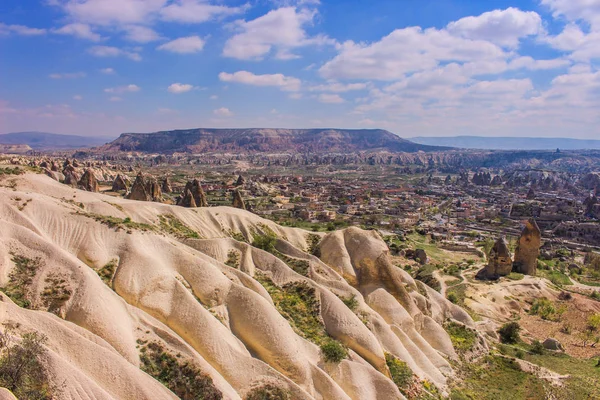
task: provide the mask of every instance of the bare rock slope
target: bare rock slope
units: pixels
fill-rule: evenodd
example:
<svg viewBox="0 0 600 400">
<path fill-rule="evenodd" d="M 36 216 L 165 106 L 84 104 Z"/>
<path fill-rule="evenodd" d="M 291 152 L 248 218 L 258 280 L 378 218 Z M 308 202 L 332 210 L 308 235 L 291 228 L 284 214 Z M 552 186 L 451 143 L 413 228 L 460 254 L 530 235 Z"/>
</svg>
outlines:
<svg viewBox="0 0 600 400">
<path fill-rule="evenodd" d="M 6 294 L 0 294 L 0 323 L 17 323 L 21 332 L 39 331 L 48 337 L 46 363 L 53 381 L 65 387 L 58 398 L 121 399 L 174 399 L 175 394 L 142 370 L 149 353 L 157 349 L 193 364 L 205 374 L 224 399 L 241 399 L 263 385 L 285 389 L 295 399 L 404 399 L 390 377 L 385 355 L 403 360 L 421 380 L 428 380 L 444 392 L 448 378 L 454 374 L 448 361 L 457 356 L 441 324 L 450 317 L 472 327 L 473 322 L 467 313 L 390 263 L 387 247 L 376 233 L 353 228 L 322 236 L 299 229 L 282 227 L 245 211 L 228 207 L 187 208 L 121 199 L 74 189 L 43 175 L 31 174 L 0 178 L 0 287 L 10 286 L 19 259 L 30 260 L 32 274 L 23 287 L 28 309 L 17 306 Z M 293 295 L 310 305 L 316 332 L 307 332 L 285 306 L 285 295 Z M 349 355 L 339 362 L 328 361 L 318 344 L 334 340 L 346 347 Z M 257 234 L 276 238 L 271 252 L 264 251 L 249 244 Z M 351 308 L 342 300 L 355 299 Z"/>
</svg>

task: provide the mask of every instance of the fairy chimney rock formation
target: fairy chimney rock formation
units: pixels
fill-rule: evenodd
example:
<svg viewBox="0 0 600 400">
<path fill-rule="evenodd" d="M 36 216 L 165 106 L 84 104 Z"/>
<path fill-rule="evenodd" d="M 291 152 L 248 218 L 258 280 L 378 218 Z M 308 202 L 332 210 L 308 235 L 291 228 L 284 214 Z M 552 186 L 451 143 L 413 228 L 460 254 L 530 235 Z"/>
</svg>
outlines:
<svg viewBox="0 0 600 400">
<path fill-rule="evenodd" d="M 144 182 L 146 189 L 146 191 L 151 201 L 158 202 L 162 201 L 162 194 L 161 187 L 155 177 L 152 176 L 145 179 Z"/>
<path fill-rule="evenodd" d="M 246 179 L 241 175 L 239 175 L 237 180 L 235 186 L 242 186 L 246 183 Z"/>
<path fill-rule="evenodd" d="M 188 181 L 184 190 L 183 194 L 178 201 L 177 205 L 185 207 L 207 207 L 208 205 L 205 194 L 200 183 L 196 178 L 192 181 Z"/>
<path fill-rule="evenodd" d="M 123 191 L 127 191 L 128 189 L 128 185 L 124 178 L 119 174 L 118 174 L 114 180 L 112 186 L 112 191 L 114 192 Z"/>
<path fill-rule="evenodd" d="M 141 173 L 137 175 L 130 192 L 126 197 L 127 199 L 141 201 L 150 201 L 150 196 L 147 191 L 143 175 Z"/>
<path fill-rule="evenodd" d="M 233 201 L 232 205 L 233 207 L 241 209 L 246 210 L 246 206 L 244 201 L 239 190 L 235 190 L 233 193 Z"/>
<path fill-rule="evenodd" d="M 500 237 L 495 243 L 489 253 L 487 266 L 482 269 L 478 272 L 476 277 L 479 279 L 492 280 L 498 279 L 499 277 L 508 275 L 512 271 L 513 263 L 508 245 L 504 237 Z"/>
<path fill-rule="evenodd" d="M 531 187 L 528 192 L 527 195 L 527 199 L 531 200 L 535 199 L 536 195 L 535 192 L 532 187 Z"/>
<path fill-rule="evenodd" d="M 165 193 L 172 193 L 173 191 L 170 181 L 168 177 L 165 177 L 162 183 L 162 192 Z"/>
<path fill-rule="evenodd" d="M 91 169 L 87 169 L 81 178 L 78 183 L 78 186 L 82 189 L 91 192 L 97 192 L 99 191 L 99 187 L 95 176 L 92 170 Z"/>
<path fill-rule="evenodd" d="M 516 272 L 528 275 L 535 275 L 537 268 L 537 259 L 539 255 L 539 251 L 541 244 L 541 232 L 534 218 L 530 218 L 527 222 L 521 234 L 515 254 L 515 258 L 513 266 L 513 270 Z"/>
</svg>

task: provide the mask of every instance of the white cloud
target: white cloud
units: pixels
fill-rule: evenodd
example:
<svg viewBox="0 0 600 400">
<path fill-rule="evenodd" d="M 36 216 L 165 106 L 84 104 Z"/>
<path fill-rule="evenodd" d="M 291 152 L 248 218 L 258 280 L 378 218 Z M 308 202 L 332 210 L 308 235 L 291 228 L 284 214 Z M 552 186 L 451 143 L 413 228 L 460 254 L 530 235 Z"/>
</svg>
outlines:
<svg viewBox="0 0 600 400">
<path fill-rule="evenodd" d="M 596 0 L 541 0 L 541 4 L 549 7 L 551 10 L 555 18 L 564 17 L 570 21 L 578 21 L 582 20 L 588 22 L 596 30 L 600 29 L 600 1 Z"/>
<path fill-rule="evenodd" d="M 128 25 L 123 28 L 126 33 L 125 39 L 132 42 L 141 43 L 147 43 L 161 39 L 161 36 L 151 28 L 145 26 L 135 25 Z"/>
<path fill-rule="evenodd" d="M 176 0 L 172 3 L 161 10 L 161 15 L 164 20 L 186 23 L 200 23 L 209 21 L 219 17 L 228 16 L 243 13 L 247 6 L 237 7 L 229 7 L 222 5 L 213 5 L 205 0 Z"/>
<path fill-rule="evenodd" d="M 111 88 L 104 89 L 104 92 L 109 93 L 125 93 L 129 92 L 129 93 L 133 92 L 137 92 L 141 90 L 142 89 L 138 86 L 134 84 L 129 84 L 129 85 Z"/>
<path fill-rule="evenodd" d="M 332 40 L 324 36 L 308 37 L 304 27 L 312 22 L 317 12 L 307 9 L 297 9 L 293 7 L 285 7 L 270 11 L 266 14 L 251 21 L 235 21 L 234 26 L 238 32 L 226 42 L 223 52 L 224 56 L 240 59 L 251 60 L 261 60 L 273 50 L 276 50 L 275 57 L 284 60 L 298 57 L 292 53 L 292 49 L 313 44 L 334 44 Z"/>
<path fill-rule="evenodd" d="M 73 73 L 53 73 L 49 75 L 50 78 L 55 79 L 73 79 L 82 78 L 86 76 L 86 73 L 82 72 L 77 72 Z"/>
<path fill-rule="evenodd" d="M 145 23 L 166 4 L 168 0 L 55 0 L 51 3 L 59 6 L 73 19 L 77 21 L 97 25 L 132 24 Z"/>
<path fill-rule="evenodd" d="M 108 46 L 94 46 L 87 50 L 92 55 L 98 57 L 118 57 L 123 56 L 128 58 L 134 61 L 141 61 L 142 58 L 138 52 L 125 50 L 116 47 Z"/>
<path fill-rule="evenodd" d="M 232 111 L 231 112 L 228 108 L 222 107 L 221 108 L 213 110 L 213 114 L 220 117 L 230 117 L 234 115 Z"/>
<path fill-rule="evenodd" d="M 74 95 L 73 98 L 73 100 L 80 101 L 84 98 L 80 95 Z"/>
<path fill-rule="evenodd" d="M 113 96 L 109 98 L 109 101 L 114 102 L 119 102 L 123 100 L 121 97 L 115 96 Z"/>
<path fill-rule="evenodd" d="M 318 99 L 321 103 L 336 104 L 344 103 L 345 101 L 343 98 L 336 94 L 329 94 L 323 93 L 318 96 Z"/>
<path fill-rule="evenodd" d="M 536 60 L 529 56 L 523 56 L 510 61 L 508 65 L 508 69 L 512 70 L 516 69 L 541 70 L 545 70 L 556 69 L 566 67 L 572 63 L 568 60 L 564 59 Z"/>
<path fill-rule="evenodd" d="M 475 40 L 485 40 L 502 46 L 513 47 L 517 47 L 520 39 L 528 36 L 537 35 L 544 31 L 541 18 L 536 12 L 530 11 L 527 12 L 511 7 L 504 10 L 496 10 L 484 13 L 477 17 L 473 16 L 466 17 L 451 23 L 446 28 L 452 35 Z"/>
<path fill-rule="evenodd" d="M 274 86 L 279 88 L 284 91 L 296 91 L 300 90 L 301 82 L 299 79 L 293 77 L 289 77 L 282 74 L 271 74 L 257 75 L 247 71 L 239 71 L 232 74 L 224 72 L 219 73 L 219 80 L 226 82 L 235 82 L 249 85 L 260 86 Z"/>
<path fill-rule="evenodd" d="M 325 92 L 330 92 L 341 93 L 345 92 L 362 90 L 367 89 L 368 85 L 367 83 L 356 83 L 344 84 L 336 82 L 332 82 L 325 84 L 319 85 L 309 88 L 310 91 Z"/>
<path fill-rule="evenodd" d="M 103 74 L 110 75 L 117 73 L 116 72 L 113 68 L 104 68 L 99 71 Z"/>
<path fill-rule="evenodd" d="M 45 35 L 47 32 L 47 29 L 33 28 L 21 25 L 8 25 L 0 22 L 0 34 L 8 34 L 12 33 L 25 36 L 32 36 Z"/>
<path fill-rule="evenodd" d="M 80 23 L 72 23 L 52 31 L 56 34 L 67 35 L 71 35 L 80 38 L 96 42 L 102 40 L 101 35 L 93 32 L 91 28 L 88 24 Z"/>
<path fill-rule="evenodd" d="M 464 63 L 485 61 L 490 62 L 503 61 L 508 55 L 498 46 L 488 41 L 467 39 L 453 36 L 445 30 L 439 30 L 432 28 L 424 30 L 419 27 L 411 27 L 403 29 L 398 29 L 376 42 L 370 44 L 347 41 L 340 46 L 338 55 L 321 67 L 319 71 L 322 76 L 329 79 L 358 79 L 391 80 L 401 79 L 407 73 L 435 68 L 441 62 L 451 61 Z"/>
<path fill-rule="evenodd" d="M 190 36 L 188 37 L 182 37 L 166 43 L 157 47 L 158 50 L 162 50 L 182 54 L 188 54 L 200 52 L 204 47 L 206 41 L 198 36 Z"/>
<path fill-rule="evenodd" d="M 169 86 L 167 90 L 172 93 L 178 94 L 188 92 L 194 89 L 194 86 L 189 84 L 174 83 Z"/>
</svg>

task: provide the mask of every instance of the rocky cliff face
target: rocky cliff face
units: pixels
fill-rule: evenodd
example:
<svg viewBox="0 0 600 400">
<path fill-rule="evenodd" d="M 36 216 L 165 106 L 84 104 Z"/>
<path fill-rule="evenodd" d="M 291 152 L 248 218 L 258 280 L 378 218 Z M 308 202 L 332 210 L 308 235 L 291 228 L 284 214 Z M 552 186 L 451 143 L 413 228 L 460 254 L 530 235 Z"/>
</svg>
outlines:
<svg viewBox="0 0 600 400">
<path fill-rule="evenodd" d="M 396 152 L 410 152 L 443 150 L 450 148 L 421 145 L 403 139 L 396 135 L 384 130 L 307 129 L 192 129 L 188 130 L 166 131 L 146 134 L 132 133 L 123 134 L 117 139 L 99 149 L 103 151 L 135 151 L 164 153 L 183 152 L 199 153 L 214 152 L 262 152 L 335 153 L 348 153 L 372 150 L 386 150 Z"/>
</svg>

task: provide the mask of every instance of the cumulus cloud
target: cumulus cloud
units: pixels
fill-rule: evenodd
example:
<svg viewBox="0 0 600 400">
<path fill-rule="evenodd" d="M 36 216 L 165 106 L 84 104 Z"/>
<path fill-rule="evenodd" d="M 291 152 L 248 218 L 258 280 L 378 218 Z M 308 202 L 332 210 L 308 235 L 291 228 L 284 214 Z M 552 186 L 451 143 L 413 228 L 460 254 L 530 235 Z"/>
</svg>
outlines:
<svg viewBox="0 0 600 400">
<path fill-rule="evenodd" d="M 527 12 L 511 7 L 504 10 L 496 10 L 484 13 L 478 16 L 469 16 L 448 24 L 446 29 L 453 35 L 465 38 L 477 40 L 485 40 L 502 46 L 513 47 L 518 46 L 520 39 L 528 36 L 537 35 L 543 32 L 542 19 L 536 12 L 530 11 Z"/>
<path fill-rule="evenodd" d="M 109 75 L 115 74 L 117 72 L 114 69 L 109 67 L 110 68 L 106 68 L 100 69 L 100 71 L 102 74 Z"/>
<path fill-rule="evenodd" d="M 104 89 L 104 92 L 109 93 L 126 93 L 137 92 L 141 90 L 142 89 L 138 86 L 134 84 L 129 84 L 129 85 L 110 88 Z"/>
<path fill-rule="evenodd" d="M 570 21 L 586 21 L 596 30 L 600 30 L 600 1 L 596 0 L 541 0 L 541 4 L 550 8 L 555 18 L 563 17 Z"/>
<path fill-rule="evenodd" d="M 257 86 L 271 86 L 278 87 L 284 91 L 296 91 L 300 90 L 301 82 L 299 79 L 293 77 L 289 77 L 282 74 L 271 74 L 257 75 L 247 71 L 239 71 L 232 74 L 231 73 L 221 72 L 219 75 L 219 79 L 224 82 L 233 82 Z"/>
<path fill-rule="evenodd" d="M 97 25 L 130 24 L 145 23 L 166 4 L 168 0 L 55 0 L 51 3 L 60 7 L 73 19 L 82 22 Z"/>
<path fill-rule="evenodd" d="M 206 41 L 198 36 L 190 36 L 188 37 L 182 37 L 166 43 L 157 47 L 158 51 L 159 50 L 167 51 L 182 54 L 188 54 L 195 53 L 199 52 L 203 50 Z"/>
<path fill-rule="evenodd" d="M 84 98 L 80 95 L 74 95 L 73 98 L 73 100 L 80 101 Z"/>
<path fill-rule="evenodd" d="M 228 16 L 242 13 L 246 10 L 247 6 L 237 7 L 230 7 L 222 5 L 215 5 L 211 4 L 205 0 L 177 0 L 161 10 L 161 15 L 164 20 L 186 23 L 199 23 L 206 22 L 219 17 Z"/>
<path fill-rule="evenodd" d="M 53 33 L 63 35 L 69 35 L 88 40 L 96 42 L 102 40 L 102 36 L 92 31 L 91 27 L 87 24 L 81 23 L 72 23 L 64 26 L 58 29 L 53 30 Z"/>
<path fill-rule="evenodd" d="M 275 50 L 275 58 L 285 60 L 299 57 L 292 53 L 292 49 L 313 44 L 334 44 L 332 40 L 324 36 L 308 37 L 304 27 L 312 23 L 317 12 L 306 8 L 300 9 L 293 7 L 283 7 L 269 12 L 262 16 L 250 21 L 238 21 L 233 25 L 237 33 L 226 42 L 223 52 L 223 56 L 247 60 L 259 60 Z"/>
<path fill-rule="evenodd" d="M 134 51 L 130 51 L 110 46 L 94 46 L 87 50 L 92 55 L 96 57 L 119 57 L 121 56 L 126 57 L 134 61 L 141 61 L 141 57 L 139 53 Z"/>
<path fill-rule="evenodd" d="M 329 94 L 323 93 L 318 96 L 318 98 L 319 102 L 323 103 L 336 104 L 344 103 L 345 101 L 342 97 L 336 94 Z"/>
<path fill-rule="evenodd" d="M 167 89 L 168 91 L 172 93 L 177 94 L 188 92 L 194 89 L 194 86 L 189 84 L 176 83 L 172 83 Z"/>
<path fill-rule="evenodd" d="M 227 108 L 225 107 L 221 107 L 221 108 L 213 110 L 213 114 L 220 117 L 230 117 L 234 115 L 234 113 Z"/>
</svg>

